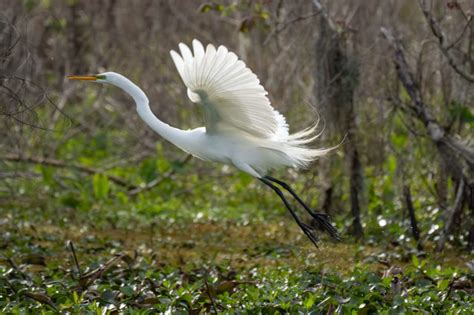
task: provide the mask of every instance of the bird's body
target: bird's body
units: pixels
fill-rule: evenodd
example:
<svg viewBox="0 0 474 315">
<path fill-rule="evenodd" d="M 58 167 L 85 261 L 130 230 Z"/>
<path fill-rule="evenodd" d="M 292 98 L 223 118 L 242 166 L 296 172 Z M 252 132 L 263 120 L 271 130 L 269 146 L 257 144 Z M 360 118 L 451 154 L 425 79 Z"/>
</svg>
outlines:
<svg viewBox="0 0 474 315">
<path fill-rule="evenodd" d="M 337 233 L 327 220 L 325 215 L 314 213 L 291 189 L 288 185 L 267 175 L 268 170 L 281 167 L 305 167 L 317 157 L 325 154 L 328 150 L 311 148 L 306 146 L 315 139 L 315 126 L 293 134 L 289 133 L 285 118 L 271 106 L 265 90 L 261 85 L 256 75 L 233 53 L 228 51 L 223 45 L 216 50 L 211 44 L 205 49 L 199 41 L 193 40 L 194 55 L 189 47 L 183 44 L 179 44 L 181 55 L 171 50 L 171 56 L 186 87 L 188 96 L 191 101 L 200 105 L 203 109 L 205 126 L 190 130 L 182 130 L 171 126 L 158 119 L 150 109 L 148 98 L 140 88 L 124 76 L 113 72 L 107 72 L 94 76 L 72 76 L 71 79 L 88 80 L 112 84 L 122 89 L 134 99 L 139 116 L 156 132 L 179 148 L 200 159 L 234 165 L 239 169 L 259 179 L 274 190 L 282 199 L 290 212 L 308 237 L 316 244 L 316 238 L 312 227 L 302 223 L 275 183 L 289 191 L 321 227 L 335 237 Z"/>
<path fill-rule="evenodd" d="M 200 159 L 210 161 L 233 165 L 243 171 L 248 173 L 253 176 L 259 178 L 266 174 L 268 170 L 286 166 L 290 167 L 295 166 L 295 161 L 284 152 L 284 145 L 277 140 L 264 140 L 247 135 L 237 135 L 230 133 L 212 134 L 208 134 L 205 128 L 201 127 L 186 132 L 195 140 L 187 146 L 180 147 L 185 151 Z"/>
</svg>

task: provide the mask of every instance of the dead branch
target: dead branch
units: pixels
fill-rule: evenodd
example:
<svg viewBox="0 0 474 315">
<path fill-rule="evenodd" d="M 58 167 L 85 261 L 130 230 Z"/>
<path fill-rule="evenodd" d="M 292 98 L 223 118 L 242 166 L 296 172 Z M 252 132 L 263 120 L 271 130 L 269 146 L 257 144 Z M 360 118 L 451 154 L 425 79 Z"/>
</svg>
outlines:
<svg viewBox="0 0 474 315">
<path fill-rule="evenodd" d="M 82 274 L 79 280 L 80 287 L 84 290 L 90 286 L 95 280 L 100 278 L 118 261 L 122 259 L 125 255 L 126 254 L 119 253 L 110 259 L 104 264 L 93 270 L 84 274 Z"/>
<path fill-rule="evenodd" d="M 207 279 L 205 277 L 204 280 L 206 288 L 207 295 L 209 296 L 215 314 L 219 314 L 217 310 L 217 307 L 215 302 L 210 291 L 210 290 Z"/>
<path fill-rule="evenodd" d="M 428 7 L 426 0 L 419 0 L 418 2 L 421 9 L 432 31 L 433 35 L 437 38 L 439 43 L 439 47 L 441 51 L 447 59 L 449 64 L 455 71 L 457 73 L 466 80 L 470 82 L 474 83 L 474 74 L 467 71 L 456 59 L 451 50 L 453 44 L 448 43 L 447 38 L 441 27 L 438 22 L 433 16 Z M 472 15 L 468 19 L 467 24 L 465 28 L 470 24 L 472 20 Z"/>
<path fill-rule="evenodd" d="M 464 173 L 470 173 L 474 172 L 474 149 L 469 147 L 460 140 L 446 132 L 446 130 L 440 125 L 424 102 L 422 98 L 421 90 L 419 84 L 416 80 L 405 57 L 405 53 L 400 43 L 392 34 L 388 29 L 381 28 L 382 33 L 394 51 L 394 61 L 398 76 L 410 97 L 412 101 L 408 106 L 415 115 L 425 126 L 432 141 L 437 145 L 440 152 L 443 157 L 447 157 L 449 153 L 455 156 L 460 156 L 465 163 L 460 163 L 466 165 L 456 165 L 457 170 Z M 460 178 L 459 173 L 455 177 Z M 455 162 L 450 159 L 450 163 Z"/>
<path fill-rule="evenodd" d="M 424 124 L 428 131 L 429 136 L 434 143 L 442 160 L 448 165 L 450 174 L 454 179 L 460 183 L 454 204 L 452 210 L 448 216 L 448 221 L 438 248 L 442 248 L 446 238 L 451 232 L 454 218 L 461 215 L 463 209 L 464 199 L 468 197 L 464 185 L 470 187 L 474 187 L 474 149 L 445 130 L 434 117 L 429 108 L 423 101 L 420 85 L 416 79 L 406 59 L 404 50 L 401 44 L 392 34 L 389 30 L 383 28 L 380 30 L 394 51 L 394 61 L 396 70 L 400 81 L 404 87 L 411 99 L 411 104 L 405 104 L 411 110 L 412 114 Z"/>
<path fill-rule="evenodd" d="M 454 203 L 453 205 L 446 215 L 446 220 L 444 228 L 442 234 L 438 243 L 437 250 L 442 251 L 447 240 L 450 234 L 452 233 L 456 219 L 460 216 L 463 206 L 464 197 L 465 183 L 463 179 L 461 179 L 458 186 Z"/>
<path fill-rule="evenodd" d="M 36 301 L 42 304 L 50 306 L 54 311 L 59 313 L 59 310 L 52 300 L 46 293 L 36 292 L 23 292 L 23 295 L 26 297 Z"/>
<path fill-rule="evenodd" d="M 41 158 L 21 156 L 16 154 L 8 154 L 6 155 L 0 156 L 0 160 L 15 162 L 37 164 L 44 165 L 61 168 L 69 168 L 77 170 L 81 172 L 93 175 L 96 174 L 101 174 L 107 177 L 111 181 L 118 185 L 125 187 L 129 189 L 134 189 L 138 187 L 118 177 L 113 175 L 104 174 L 101 170 L 95 169 L 81 165 L 73 164 L 69 164 L 63 161 L 53 159 L 45 158 Z"/>
<path fill-rule="evenodd" d="M 82 277 L 81 269 L 78 261 L 75 249 L 72 241 L 70 240 L 69 239 L 68 244 L 69 245 L 73 258 L 79 277 Z"/>
<path fill-rule="evenodd" d="M 333 21 L 326 9 L 326 8 L 323 7 L 319 0 L 313 0 L 313 3 L 316 8 L 323 18 L 328 24 L 329 26 L 332 30 L 336 30 L 337 29 L 336 25 Z"/>
<path fill-rule="evenodd" d="M 306 15 L 299 16 L 288 21 L 284 22 L 283 21 L 281 26 L 277 26 L 267 35 L 265 41 L 264 39 L 263 45 L 267 44 L 271 38 L 278 35 L 285 30 L 290 26 L 294 25 L 294 24 L 316 16 L 320 14 L 319 10 L 318 12 L 313 13 Z"/>
</svg>

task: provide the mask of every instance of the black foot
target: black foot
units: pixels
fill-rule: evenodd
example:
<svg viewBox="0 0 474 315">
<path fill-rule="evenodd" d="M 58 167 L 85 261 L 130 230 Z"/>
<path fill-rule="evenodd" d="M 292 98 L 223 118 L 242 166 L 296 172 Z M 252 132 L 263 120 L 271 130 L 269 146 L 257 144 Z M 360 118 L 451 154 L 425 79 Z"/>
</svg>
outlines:
<svg viewBox="0 0 474 315">
<path fill-rule="evenodd" d="M 319 213 L 314 212 L 292 189 L 289 185 L 284 182 L 274 178 L 270 176 L 265 176 L 264 178 L 280 185 L 292 195 L 300 204 L 313 219 L 312 222 L 313 229 L 315 227 L 327 232 L 332 237 L 337 240 L 340 240 L 340 237 L 335 227 L 331 224 L 329 216 L 325 214 Z"/>
<path fill-rule="evenodd" d="M 330 217 L 326 214 L 313 212 L 313 211 L 310 212 L 308 211 L 311 215 L 313 218 L 311 225 L 325 231 L 332 237 L 337 240 L 341 240 L 341 239 L 336 228 L 332 225 L 330 221 Z"/>
<path fill-rule="evenodd" d="M 303 223 L 302 223 L 300 224 L 299 225 L 301 229 L 302 229 L 305 234 L 318 249 L 318 245 L 317 243 L 319 240 L 317 236 L 313 227 Z"/>
</svg>

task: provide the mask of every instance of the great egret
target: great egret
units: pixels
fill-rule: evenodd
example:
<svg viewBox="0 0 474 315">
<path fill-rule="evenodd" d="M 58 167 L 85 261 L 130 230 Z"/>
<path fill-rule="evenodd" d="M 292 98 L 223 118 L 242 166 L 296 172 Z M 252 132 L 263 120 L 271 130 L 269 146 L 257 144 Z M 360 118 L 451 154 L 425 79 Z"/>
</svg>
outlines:
<svg viewBox="0 0 474 315">
<path fill-rule="evenodd" d="M 315 225 L 326 231 L 334 238 L 338 238 L 337 230 L 332 226 L 327 215 L 315 212 L 309 208 L 288 184 L 267 175 L 267 171 L 280 167 L 305 167 L 316 158 L 327 153 L 328 149 L 316 149 L 306 146 L 318 136 L 314 133 L 317 125 L 290 135 L 285 118 L 271 106 L 265 90 L 256 76 L 236 55 L 223 46 L 216 48 L 210 44 L 205 48 L 196 38 L 192 43 L 194 55 L 189 47 L 182 43 L 179 44 L 181 55 L 172 50 L 170 54 L 187 89 L 187 95 L 191 101 L 200 105 L 204 114 L 205 127 L 188 130 L 177 129 L 159 120 L 150 109 L 148 98 L 140 88 L 121 74 L 109 72 L 88 76 L 68 76 L 72 80 L 84 80 L 111 84 L 120 88 L 134 99 L 139 116 L 156 132 L 174 145 L 200 159 L 230 164 L 255 177 L 268 186 L 279 196 L 299 226 L 316 247 L 318 237 L 315 232 Z M 303 208 L 312 216 L 314 225 L 304 224 L 284 195 L 278 185 L 290 193 Z"/>
</svg>

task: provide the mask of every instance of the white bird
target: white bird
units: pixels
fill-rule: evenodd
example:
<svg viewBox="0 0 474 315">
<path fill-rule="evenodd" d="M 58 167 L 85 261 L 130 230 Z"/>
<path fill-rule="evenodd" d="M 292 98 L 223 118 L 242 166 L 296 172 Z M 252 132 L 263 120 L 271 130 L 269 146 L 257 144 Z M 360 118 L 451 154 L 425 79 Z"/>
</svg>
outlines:
<svg viewBox="0 0 474 315">
<path fill-rule="evenodd" d="M 267 175 L 269 170 L 281 167 L 307 167 L 311 161 L 327 153 L 328 149 L 315 149 L 307 146 L 319 135 L 315 134 L 316 124 L 312 127 L 293 134 L 289 134 L 288 127 L 284 116 L 274 109 L 271 105 L 266 91 L 255 74 L 236 55 L 223 46 L 216 48 L 210 44 L 205 48 L 196 38 L 192 43 L 193 52 L 183 43 L 179 44 L 181 55 L 172 50 L 170 54 L 187 89 L 187 95 L 192 102 L 199 104 L 203 111 L 205 126 L 190 130 L 182 130 L 171 126 L 158 119 L 150 109 L 148 98 L 140 88 L 124 76 L 113 71 L 90 76 L 68 76 L 72 80 L 86 80 L 110 84 L 120 88 L 134 99 L 139 116 L 158 134 L 184 151 L 200 159 L 230 164 L 260 180 L 274 190 L 282 200 L 299 226 L 316 246 L 317 240 L 314 224 L 310 225 L 302 221 L 283 194 L 278 185 L 287 190 L 310 215 L 318 227 L 326 231 L 334 238 L 338 238 L 337 230 L 330 223 L 327 215 L 313 212 L 286 183 Z"/>
</svg>

